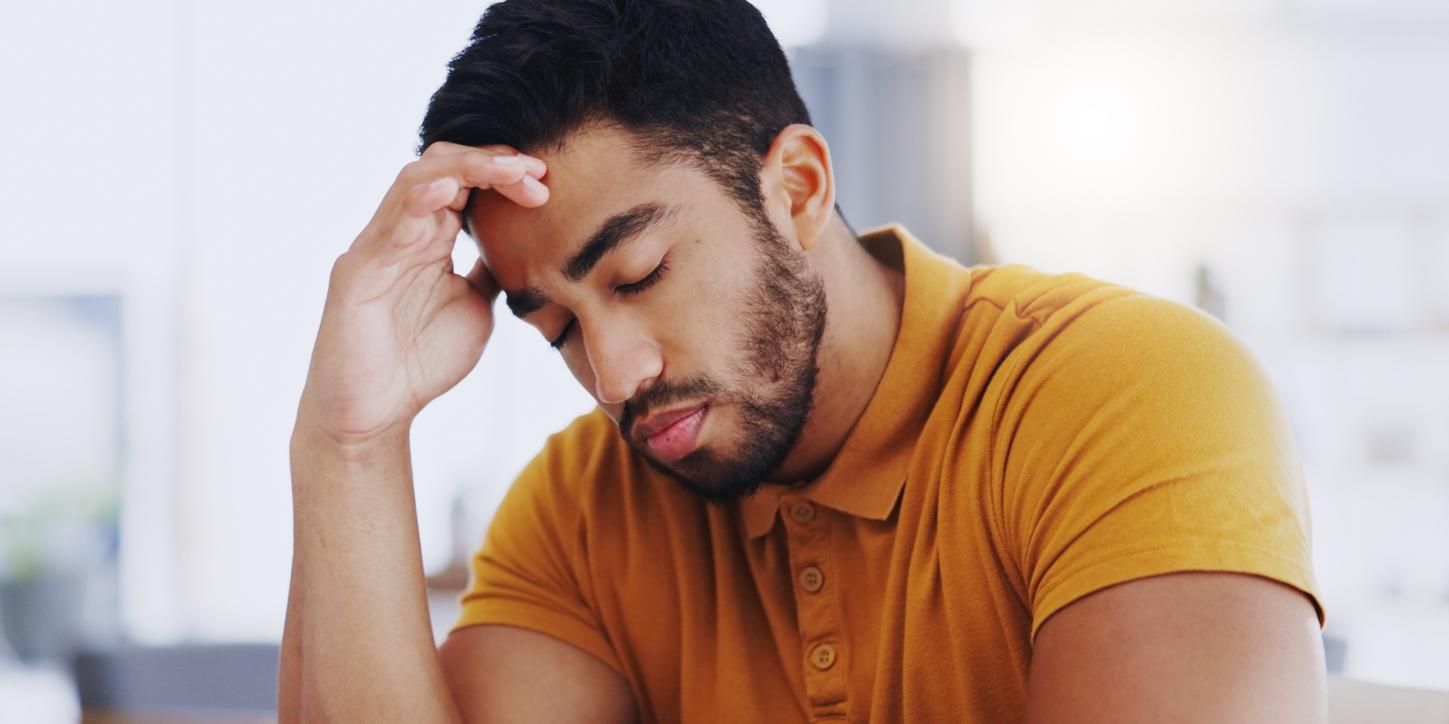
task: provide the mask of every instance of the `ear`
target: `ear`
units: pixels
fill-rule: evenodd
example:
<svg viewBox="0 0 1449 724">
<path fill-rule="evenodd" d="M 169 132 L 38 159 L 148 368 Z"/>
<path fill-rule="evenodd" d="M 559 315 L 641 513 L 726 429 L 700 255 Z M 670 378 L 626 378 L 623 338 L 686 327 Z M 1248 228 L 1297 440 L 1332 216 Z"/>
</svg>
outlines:
<svg viewBox="0 0 1449 724">
<path fill-rule="evenodd" d="M 830 153 L 824 137 L 813 127 L 803 124 L 791 124 L 778 133 L 763 160 L 761 171 L 761 187 L 769 210 L 787 212 L 803 249 L 811 249 L 824 234 L 835 206 L 835 188 Z"/>
</svg>

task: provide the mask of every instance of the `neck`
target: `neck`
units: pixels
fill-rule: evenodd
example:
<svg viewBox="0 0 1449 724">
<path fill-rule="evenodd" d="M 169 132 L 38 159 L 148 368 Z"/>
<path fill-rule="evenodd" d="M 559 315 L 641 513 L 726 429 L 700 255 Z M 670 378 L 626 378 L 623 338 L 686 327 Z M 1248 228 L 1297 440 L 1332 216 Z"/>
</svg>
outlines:
<svg viewBox="0 0 1449 724">
<path fill-rule="evenodd" d="M 855 237 L 838 218 L 818 244 L 808 252 L 823 281 L 829 305 L 818 360 L 818 369 L 813 408 L 798 445 L 771 478 L 778 483 L 799 483 L 814 479 L 829 466 L 870 401 L 884 373 L 897 337 L 904 294 L 904 274 L 897 255 L 887 255 L 886 260 L 876 258 Z"/>
</svg>

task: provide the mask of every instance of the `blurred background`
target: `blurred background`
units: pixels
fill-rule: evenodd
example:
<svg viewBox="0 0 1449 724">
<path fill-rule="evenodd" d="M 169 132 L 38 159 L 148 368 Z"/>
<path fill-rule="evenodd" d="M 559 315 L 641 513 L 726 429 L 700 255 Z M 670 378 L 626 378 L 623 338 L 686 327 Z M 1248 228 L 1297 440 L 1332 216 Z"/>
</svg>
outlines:
<svg viewBox="0 0 1449 724">
<path fill-rule="evenodd" d="M 0 721 L 71 721 L 82 711 L 223 711 L 266 718 L 287 593 L 291 533 L 288 440 L 333 259 L 348 246 L 413 150 L 424 105 L 487 3 L 354 3 L 58 0 L 4 5 L 0 18 L 0 426 Z M 758 3 L 790 54 L 799 85 L 836 158 L 840 205 L 858 231 L 893 220 L 964 263 L 1025 263 L 1050 271 L 1080 271 L 1206 309 L 1243 336 L 1272 377 L 1294 424 L 1308 477 L 1317 571 L 1326 603 L 1329 668 L 1354 680 L 1449 691 L 1449 1 L 1424 0 L 762 0 Z M 413 438 L 418 507 L 439 632 L 449 627 L 463 564 L 512 478 L 552 432 L 592 405 L 542 338 L 506 314 L 479 368 L 418 418 Z M 465 238 L 455 264 L 467 269 L 475 253 Z"/>
</svg>

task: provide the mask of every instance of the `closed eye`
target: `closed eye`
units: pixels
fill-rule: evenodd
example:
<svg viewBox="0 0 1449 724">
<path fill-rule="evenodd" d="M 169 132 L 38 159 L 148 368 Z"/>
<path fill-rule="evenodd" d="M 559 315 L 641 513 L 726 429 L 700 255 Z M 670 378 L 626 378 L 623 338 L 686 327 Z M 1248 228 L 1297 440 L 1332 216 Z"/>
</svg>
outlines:
<svg viewBox="0 0 1449 724">
<path fill-rule="evenodd" d="M 567 337 L 577 323 L 577 319 L 572 319 L 557 337 L 548 343 L 556 350 L 560 350 L 566 341 Z"/>
<path fill-rule="evenodd" d="M 648 275 L 638 281 L 628 284 L 620 285 L 615 288 L 616 292 L 626 295 L 635 295 L 657 283 L 668 269 L 668 260 L 666 256 Z M 568 335 L 572 332 L 577 323 L 577 319 L 572 319 L 550 344 L 555 350 L 560 350 L 567 340 Z"/>
<path fill-rule="evenodd" d="M 659 281 L 667 270 L 668 266 L 666 256 L 648 275 L 636 282 L 628 284 L 617 286 L 616 291 L 622 294 L 629 295 L 638 294 Z"/>
</svg>

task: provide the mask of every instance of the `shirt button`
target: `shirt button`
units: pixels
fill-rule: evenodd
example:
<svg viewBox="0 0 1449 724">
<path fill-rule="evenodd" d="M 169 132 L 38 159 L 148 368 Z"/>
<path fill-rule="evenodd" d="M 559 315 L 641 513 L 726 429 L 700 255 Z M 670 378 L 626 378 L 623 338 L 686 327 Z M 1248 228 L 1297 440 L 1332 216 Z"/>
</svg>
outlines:
<svg viewBox="0 0 1449 724">
<path fill-rule="evenodd" d="M 818 592 L 823 587 L 824 581 L 823 573 L 818 567 L 812 566 L 808 566 L 800 571 L 798 575 L 798 581 L 800 586 L 806 591 L 812 593 Z"/>
<path fill-rule="evenodd" d="M 817 669 L 822 671 L 830 669 L 836 661 L 837 655 L 835 650 L 830 644 L 821 644 L 813 649 L 810 655 L 810 661 Z"/>
<path fill-rule="evenodd" d="M 794 521 L 801 524 L 808 523 L 814 519 L 815 515 L 815 508 L 810 502 L 798 502 L 791 505 L 789 510 L 789 514 Z"/>
</svg>

